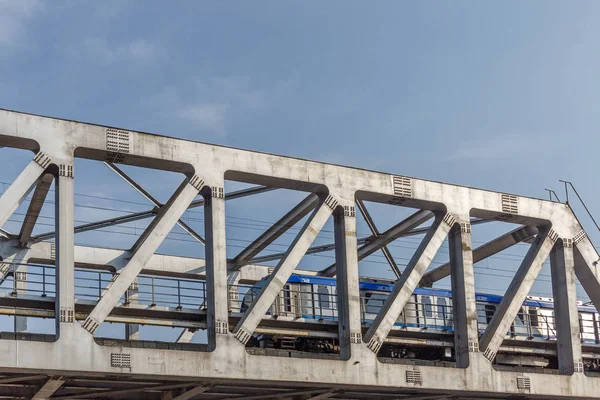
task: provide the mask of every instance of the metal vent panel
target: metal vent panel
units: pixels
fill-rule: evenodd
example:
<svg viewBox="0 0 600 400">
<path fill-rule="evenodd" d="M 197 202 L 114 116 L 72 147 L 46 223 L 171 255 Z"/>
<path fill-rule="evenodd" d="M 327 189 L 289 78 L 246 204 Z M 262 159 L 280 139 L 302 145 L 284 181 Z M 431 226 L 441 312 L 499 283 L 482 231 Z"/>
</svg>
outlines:
<svg viewBox="0 0 600 400">
<path fill-rule="evenodd" d="M 527 391 L 531 390 L 531 379 L 528 377 L 522 376 L 518 376 L 517 379 L 517 387 L 519 390 L 523 390 Z"/>
<path fill-rule="evenodd" d="M 413 196 L 412 179 L 408 177 L 400 176 L 393 176 L 393 184 L 394 196 L 402 197 L 407 198 L 412 198 Z"/>
<path fill-rule="evenodd" d="M 417 384 L 422 384 L 422 375 L 420 370 L 408 370 L 410 371 L 406 371 L 406 376 L 405 374 L 406 379 L 406 383 Z"/>
<path fill-rule="evenodd" d="M 110 152 L 123 153 L 130 153 L 130 132 L 118 129 L 108 128 L 106 131 L 106 150 Z"/>
<path fill-rule="evenodd" d="M 122 368 L 131 368 L 131 354 L 123 353 L 111 353 L 111 367 Z"/>
<path fill-rule="evenodd" d="M 503 213 L 514 214 L 518 214 L 519 202 L 518 196 L 506 194 L 502 194 L 504 195 L 501 195 L 502 203 L 502 211 Z"/>
</svg>

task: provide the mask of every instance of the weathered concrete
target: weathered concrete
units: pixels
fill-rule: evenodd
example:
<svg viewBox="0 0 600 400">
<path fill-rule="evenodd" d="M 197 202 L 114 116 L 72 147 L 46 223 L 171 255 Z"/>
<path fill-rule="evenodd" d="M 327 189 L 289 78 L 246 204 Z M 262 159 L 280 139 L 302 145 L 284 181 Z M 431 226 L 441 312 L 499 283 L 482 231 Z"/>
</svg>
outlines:
<svg viewBox="0 0 600 400">
<path fill-rule="evenodd" d="M 329 195 L 344 207 L 352 205 L 357 199 L 417 208 L 420 212 L 449 213 L 463 222 L 471 217 L 505 221 L 528 226 L 551 226 L 557 238 L 574 240 L 575 246 L 575 272 L 593 301 L 600 305 L 598 255 L 588 239 L 581 236 L 582 228 L 568 205 L 554 202 L 370 171 L 219 146 L 89 124 L 0 110 L 0 145 L 25 149 L 47 156 L 51 167 L 61 171 L 58 178 L 59 242 L 56 247 L 59 270 L 59 307 L 73 307 L 73 268 L 76 263 L 109 265 L 128 277 L 117 282 L 125 290 L 137 275 L 147 269 L 166 274 L 203 274 L 206 270 L 209 320 L 209 352 L 101 346 L 78 323 L 60 322 L 60 336 L 56 342 L 24 342 L 17 340 L 0 340 L 0 370 L 65 375 L 100 376 L 118 374 L 160 379 L 164 377 L 229 382 L 270 382 L 298 388 L 323 387 L 328 390 L 359 386 L 367 390 L 387 389 L 480 394 L 498 393 L 545 398 L 595 398 L 600 391 L 600 380 L 580 373 L 557 375 L 496 370 L 480 353 L 470 352 L 466 369 L 382 363 L 364 343 L 351 342 L 349 355 L 345 349 L 343 360 L 299 359 L 250 355 L 229 331 L 226 323 L 228 315 L 227 276 L 229 272 L 225 249 L 224 179 Z M 146 238 L 134 251 L 98 249 L 73 245 L 73 207 L 72 174 L 73 156 L 184 173 L 189 178 L 200 172 L 204 183 L 207 259 L 205 265 L 199 260 L 153 255 L 158 238 L 150 246 Z M 535 253 L 527 256 L 518 275 L 526 281 L 514 283 L 505 299 L 503 316 L 481 341 L 480 347 L 487 350 L 496 348 L 527 291 L 543 256 L 548 254 L 553 245 L 539 233 Z M 343 221 L 345 238 L 343 248 L 337 249 L 339 285 L 344 285 L 341 308 L 349 316 L 342 319 L 341 324 L 349 323 L 350 333 L 360 324 L 356 316 L 357 273 L 352 236 L 354 217 Z M 434 228 L 401 278 L 408 285 L 400 284 L 397 292 L 406 293 L 417 285 L 424 271 L 423 266 L 450 229 L 450 224 L 441 223 Z M 472 292 L 470 250 L 464 249 L 459 256 L 456 251 L 451 262 L 464 268 L 452 277 L 454 290 L 464 289 L 463 317 L 468 339 L 473 336 L 471 300 Z M 0 200 L 0 221 L 5 221 L 46 169 L 30 164 Z M 322 205 L 312 232 L 300 237 L 276 272 L 277 281 L 268 292 L 270 297 L 287 278 L 327 216 Z M 165 226 L 154 226 L 151 231 L 166 233 L 189 204 L 189 197 L 176 209 L 159 219 Z M 384 336 L 387 324 L 402 309 L 392 303 L 378 318 L 378 335 Z M 251 332 L 270 304 L 264 296 L 259 305 L 255 305 L 247 328 Z M 50 243 L 35 243 L 25 252 L 52 260 Z M 19 251 L 13 240 L 0 243 L 0 251 L 12 257 Z M 107 299 L 95 315 L 108 312 L 122 291 L 115 289 L 111 300 Z M 113 354 L 128 354 L 130 366 L 116 366 L 110 361 Z M 418 386 L 402 378 L 417 370 L 421 373 L 422 383 Z M 469 246 L 471 233 L 461 231 L 461 247 Z M 128 268 L 128 258 L 141 254 L 134 268 Z M 557 283 L 557 292 L 564 292 L 570 285 L 566 279 L 564 285 Z M 564 300 L 571 308 L 574 300 L 569 296 Z M 348 327 L 344 325 L 342 336 L 345 340 Z M 458 337 L 459 346 L 464 346 L 464 337 Z M 518 384 L 528 377 L 527 387 Z M 566 361 L 568 352 L 561 356 Z"/>
</svg>

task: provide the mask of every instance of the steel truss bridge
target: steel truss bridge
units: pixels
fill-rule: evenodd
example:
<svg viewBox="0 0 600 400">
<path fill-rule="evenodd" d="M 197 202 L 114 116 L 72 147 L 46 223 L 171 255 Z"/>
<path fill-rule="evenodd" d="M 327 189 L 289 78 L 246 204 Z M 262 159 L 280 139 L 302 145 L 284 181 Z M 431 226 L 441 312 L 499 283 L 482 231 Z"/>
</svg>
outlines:
<svg viewBox="0 0 600 400">
<path fill-rule="evenodd" d="M 0 146 L 32 151 L 31 160 L 0 198 L 0 227 L 5 224 L 29 193 L 33 193 L 19 234 L 0 230 L 0 279 L 10 290 L 0 293 L 0 314 L 15 316 L 15 325 L 23 324 L 23 317 L 54 318 L 56 334 L 31 334 L 22 329 L 0 335 L 0 398 L 26 398 L 271 399 L 439 399 L 488 398 L 590 399 L 600 397 L 600 378 L 584 370 L 584 358 L 600 358 L 598 338 L 590 344 L 581 340 L 575 284 L 579 280 L 593 304 L 600 304 L 600 257 L 568 204 L 190 141 L 115 128 L 5 110 L 0 110 Z M 104 162 L 155 205 L 151 210 L 83 225 L 74 224 L 74 158 Z M 550 261 L 555 314 L 555 339 L 529 351 L 555 355 L 559 364 L 555 370 L 498 367 L 495 357 L 525 345 L 506 336 L 547 257 Z M 320 272 L 299 271 L 304 274 L 336 276 L 336 321 L 279 316 L 269 311 L 278 300 L 284 286 L 305 254 L 335 250 L 335 263 Z M 225 201 L 277 189 L 305 191 L 308 196 L 231 260 L 226 257 Z M 410 335 L 394 326 L 415 289 L 451 276 L 453 330 L 440 337 L 423 333 Z M 473 264 L 525 240 L 531 245 L 491 320 L 483 327 L 478 323 Z M 374 320 L 366 322 L 359 288 L 358 261 L 381 249 L 398 277 L 390 294 L 377 310 Z M 253 335 L 263 332 L 334 338 L 339 341 L 339 352 L 332 355 L 246 347 Z M 119 250 L 75 245 L 74 234 L 143 219 L 154 218 L 130 249 Z M 393 343 L 441 343 L 454 349 L 454 362 L 398 362 L 377 356 L 382 344 Z M 164 205 L 160 203 L 116 165 L 120 164 L 181 173 L 183 182 Z M 158 247 L 176 224 L 205 246 L 205 259 L 156 254 Z M 366 201 L 416 209 L 414 213 L 385 232 L 379 232 L 364 205 Z M 501 221 L 517 225 L 516 229 L 473 250 L 470 226 L 489 221 Z M 421 234 L 425 236 L 401 274 L 387 246 L 398 237 Z M 138 341 L 138 324 L 186 328 L 175 343 Z M 56 226 L 54 231 L 35 236 L 32 232 L 53 181 L 55 185 Z M 307 220 L 286 252 L 259 257 L 260 252 L 303 218 Z M 104 321 L 129 324 L 126 340 L 99 339 L 93 335 Z M 204 238 L 180 219 L 186 210 L 201 206 L 205 216 Z M 245 310 L 239 306 L 242 288 L 267 277 L 266 284 Z M 335 223 L 335 244 L 312 246 L 316 236 L 331 217 Z M 430 263 L 447 237 L 451 261 L 430 271 Z M 361 212 L 373 234 L 365 239 L 356 236 L 356 214 Z M 225 179 L 257 185 L 237 192 L 224 193 Z M 207 345 L 188 343 L 198 329 L 207 331 Z M 260 264 L 277 259 L 274 269 Z"/>
</svg>

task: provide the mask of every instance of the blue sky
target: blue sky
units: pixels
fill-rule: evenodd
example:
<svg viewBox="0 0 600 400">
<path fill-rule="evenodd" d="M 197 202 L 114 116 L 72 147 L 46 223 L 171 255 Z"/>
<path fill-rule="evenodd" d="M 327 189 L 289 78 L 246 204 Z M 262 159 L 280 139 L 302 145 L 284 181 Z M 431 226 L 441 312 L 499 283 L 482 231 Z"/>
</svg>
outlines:
<svg viewBox="0 0 600 400">
<path fill-rule="evenodd" d="M 598 2 L 519 1 L 434 1 L 412 2 L 388 1 L 254 1 L 82 1 L 0 0 L 0 107 L 317 160 L 538 197 L 546 197 L 545 187 L 552 187 L 564 198 L 558 179 L 573 180 L 593 212 L 600 212 L 600 189 L 596 183 L 600 119 L 600 31 Z M 109 172 L 83 163 L 87 178 L 77 183 L 77 191 L 141 201 L 137 193 L 114 187 Z M 164 202 L 178 182 L 138 176 Z M 2 181 L 11 181 L 27 160 L 7 151 Z M 286 209 L 256 201 L 255 219 L 270 221 L 277 219 Z M 382 209 L 374 212 L 382 225 L 394 223 Z M 582 218 L 592 238 L 600 238 L 588 219 Z M 87 210 L 81 218 L 105 217 Z"/>
</svg>

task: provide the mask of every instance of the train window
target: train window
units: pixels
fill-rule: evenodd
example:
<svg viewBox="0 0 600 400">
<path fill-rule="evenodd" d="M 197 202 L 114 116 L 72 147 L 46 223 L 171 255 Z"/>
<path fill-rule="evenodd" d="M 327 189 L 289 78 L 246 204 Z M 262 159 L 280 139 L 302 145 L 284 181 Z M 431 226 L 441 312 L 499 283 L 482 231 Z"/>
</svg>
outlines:
<svg viewBox="0 0 600 400">
<path fill-rule="evenodd" d="M 421 304 L 422 302 L 423 309 L 425 316 L 430 318 L 433 317 L 432 305 L 431 298 L 428 296 L 421 296 Z"/>
<path fill-rule="evenodd" d="M 382 308 L 388 296 L 384 294 L 372 293 L 366 293 L 365 296 L 367 298 L 366 305 L 366 312 L 375 314 L 379 312 Z"/>
<path fill-rule="evenodd" d="M 439 318 L 443 320 L 444 318 L 445 320 L 446 309 L 447 303 L 445 298 L 438 297 L 437 300 L 437 313 Z"/>
<path fill-rule="evenodd" d="M 496 310 L 496 306 L 495 305 L 487 304 L 485 306 L 485 315 L 486 323 L 489 324 Z"/>
<path fill-rule="evenodd" d="M 534 308 L 529 308 L 529 313 L 530 323 L 532 327 L 538 327 L 539 325 L 538 310 Z"/>
<path fill-rule="evenodd" d="M 331 307 L 328 286 L 324 285 L 318 285 L 317 294 L 318 292 L 318 298 L 321 310 L 322 309 L 330 309 Z"/>
</svg>

